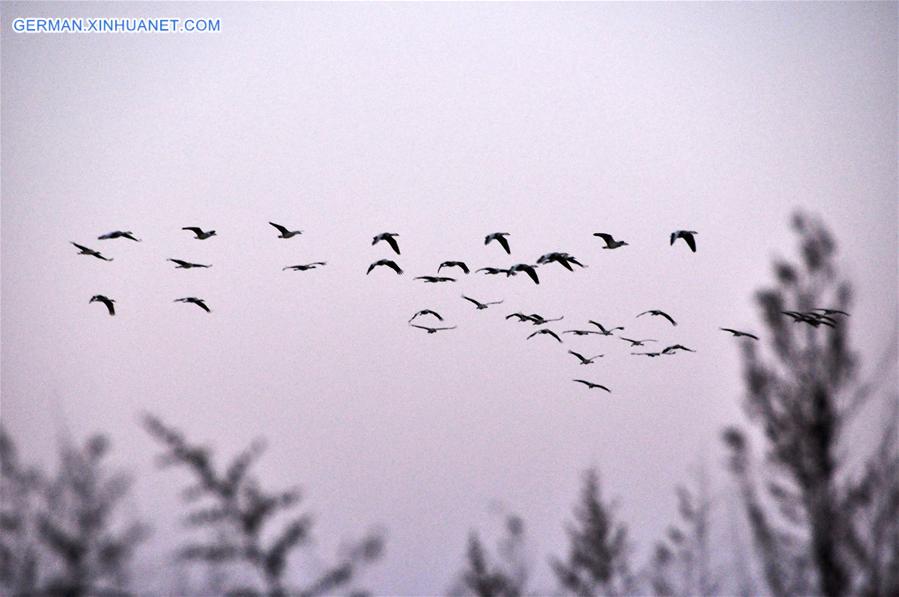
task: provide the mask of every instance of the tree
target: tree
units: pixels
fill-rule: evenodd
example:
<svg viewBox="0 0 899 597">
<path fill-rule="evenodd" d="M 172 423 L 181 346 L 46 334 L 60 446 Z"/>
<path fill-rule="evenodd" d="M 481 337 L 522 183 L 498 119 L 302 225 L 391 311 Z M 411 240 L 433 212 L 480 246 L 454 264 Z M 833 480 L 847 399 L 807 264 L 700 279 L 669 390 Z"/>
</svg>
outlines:
<svg viewBox="0 0 899 597">
<path fill-rule="evenodd" d="M 849 427 L 876 389 L 879 379 L 858 383 L 856 355 L 849 345 L 849 316 L 837 313 L 810 319 L 785 317 L 784 311 L 804 313 L 823 308 L 848 311 L 852 296 L 850 284 L 842 278 L 835 263 L 836 241 L 818 220 L 797 213 L 792 225 L 800 237 L 801 258 L 798 263 L 776 262 L 776 285 L 758 293 L 758 301 L 769 334 L 768 351 L 762 352 L 753 341 L 743 343 L 743 365 L 746 388 L 745 411 L 762 434 L 765 459 L 756 465 L 747 433 L 734 427 L 726 429 L 723 438 L 730 451 L 730 469 L 736 478 L 768 588 L 776 595 L 819 593 L 826 595 L 899 595 L 899 470 L 895 410 L 889 418 L 878 451 L 867 456 L 851 449 Z M 863 460 L 862 475 L 853 474 L 852 461 Z M 765 479 L 764 489 L 759 489 L 758 475 Z"/>
<path fill-rule="evenodd" d="M 598 472 L 594 469 L 590 469 L 585 472 L 580 504 L 575 508 L 575 521 L 568 529 L 570 545 L 567 561 L 552 558 L 550 563 L 560 584 L 565 591 L 584 597 L 626 594 L 634 589 L 634 580 L 629 568 L 630 547 L 626 527 L 615 519 L 613 505 L 604 501 L 601 495 Z"/>
<path fill-rule="evenodd" d="M 524 542 L 524 523 L 520 517 L 513 514 L 505 518 L 505 535 L 498 547 L 498 557 L 496 562 L 492 562 L 477 534 L 473 531 L 469 536 L 466 558 L 466 566 L 459 575 L 456 588 L 450 592 L 459 595 L 475 595 L 479 597 L 520 597 L 525 594 L 528 577 L 528 568 L 523 554 Z"/>
<path fill-rule="evenodd" d="M 161 466 L 176 465 L 184 467 L 193 475 L 195 483 L 184 492 L 184 499 L 193 508 L 184 521 L 188 526 L 208 529 L 211 539 L 204 542 L 188 542 L 178 553 L 179 560 L 205 562 L 211 564 L 248 564 L 264 587 L 264 594 L 273 597 L 292 595 L 308 597 L 330 593 L 350 583 L 361 565 L 371 562 L 381 556 L 384 540 L 379 533 L 370 533 L 359 542 L 345 549 L 336 562 L 301 588 L 291 588 L 286 574 L 289 558 L 293 552 L 309 542 L 313 518 L 307 514 L 294 515 L 268 536 L 263 533 L 275 518 L 297 506 L 301 496 L 296 488 L 280 491 L 264 491 L 249 471 L 264 451 L 264 444 L 258 440 L 239 454 L 222 471 L 215 467 L 210 449 L 190 443 L 181 432 L 165 424 L 157 417 L 148 415 L 143 419 L 147 431 L 167 449 L 161 458 Z M 226 591 L 233 595 L 260 595 L 255 586 L 233 586 Z"/>
<path fill-rule="evenodd" d="M 131 479 L 121 471 L 108 471 L 104 461 L 109 449 L 108 439 L 101 435 L 90 437 L 81 448 L 65 442 L 60 449 L 60 465 L 55 475 L 50 477 L 34 468 L 27 468 L 20 464 L 14 444 L 8 435 L 0 429 L 0 461 L 2 465 L 2 539 L 0 543 L 0 583 L 14 594 L 64 595 L 68 597 L 123 592 L 127 589 L 130 563 L 137 545 L 146 537 L 148 527 L 138 522 L 118 524 L 118 508 L 130 489 Z"/>
</svg>

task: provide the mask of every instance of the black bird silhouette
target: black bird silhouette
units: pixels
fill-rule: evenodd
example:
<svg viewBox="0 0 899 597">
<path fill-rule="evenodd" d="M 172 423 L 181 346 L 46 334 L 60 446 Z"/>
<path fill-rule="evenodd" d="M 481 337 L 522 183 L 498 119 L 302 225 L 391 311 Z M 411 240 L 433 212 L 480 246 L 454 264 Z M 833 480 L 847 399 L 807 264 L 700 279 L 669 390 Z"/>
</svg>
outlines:
<svg viewBox="0 0 899 597">
<path fill-rule="evenodd" d="M 98 236 L 98 240 L 116 239 L 121 238 L 126 238 L 133 241 L 141 242 L 141 239 L 135 238 L 132 231 L 123 231 L 117 230 Z"/>
<path fill-rule="evenodd" d="M 106 261 L 111 261 L 114 259 L 105 257 L 99 252 L 74 242 L 71 241 L 69 242 L 79 249 L 79 254 L 93 256 L 99 259 Z"/>
<path fill-rule="evenodd" d="M 671 316 L 664 312 L 660 310 L 648 310 L 637 315 L 636 317 L 639 317 L 643 315 L 649 314 L 652 316 L 659 316 L 664 318 L 668 320 L 673 326 L 677 326 L 677 324 Z"/>
<path fill-rule="evenodd" d="M 594 360 L 605 356 L 601 354 L 589 357 L 585 357 L 579 353 L 572 350 L 568 350 L 568 353 L 572 354 L 579 360 L 581 365 L 588 365 L 594 363 Z"/>
<path fill-rule="evenodd" d="M 690 352 L 697 352 L 694 350 L 686 347 L 680 344 L 675 344 L 664 348 L 661 352 L 664 354 L 674 354 L 678 350 Z"/>
<path fill-rule="evenodd" d="M 842 310 L 829 308 L 816 308 L 811 311 L 816 312 L 823 314 L 824 316 L 841 315 L 848 317 L 850 314 Z"/>
<path fill-rule="evenodd" d="M 746 337 L 750 338 L 754 340 L 760 340 L 757 336 L 753 334 L 729 328 L 723 328 L 723 327 L 719 330 L 725 331 L 731 333 L 735 337 Z"/>
<path fill-rule="evenodd" d="M 640 353 L 632 352 L 631 355 L 642 356 L 655 357 L 662 356 L 663 353 L 659 352 L 644 352 Z"/>
<path fill-rule="evenodd" d="M 552 252 L 543 255 L 537 259 L 537 263 L 542 265 L 554 262 L 558 263 L 570 271 L 574 271 L 571 265 L 572 263 L 582 268 L 586 267 L 573 256 L 564 252 Z"/>
<path fill-rule="evenodd" d="M 510 276 L 515 275 L 519 272 L 524 272 L 533 280 L 535 284 L 539 284 L 539 279 L 536 272 L 536 267 L 528 264 L 520 263 L 512 266 L 506 273 L 507 277 Z"/>
<path fill-rule="evenodd" d="M 432 334 L 441 331 L 447 330 L 456 329 L 457 326 L 443 327 L 431 327 L 414 324 L 409 323 L 409 326 L 418 328 L 426 330 L 428 334 Z"/>
<path fill-rule="evenodd" d="M 527 339 L 529 339 L 537 335 L 549 335 L 556 339 L 560 343 L 564 342 L 557 334 L 551 330 L 547 328 L 541 328 L 528 336 Z"/>
<path fill-rule="evenodd" d="M 191 227 L 182 227 L 182 230 L 192 231 L 195 235 L 195 238 L 199 240 L 204 240 L 216 235 L 216 230 L 203 231 L 200 227 L 189 226 Z"/>
<path fill-rule="evenodd" d="M 101 302 L 107 307 L 110 317 L 115 315 L 114 299 L 109 298 L 104 295 L 98 295 L 91 296 L 89 303 L 97 302 Z"/>
<path fill-rule="evenodd" d="M 619 330 L 624 331 L 625 328 L 621 326 L 618 326 L 610 328 L 606 328 L 600 323 L 593 320 L 590 320 L 587 322 L 599 328 L 601 334 L 605 336 L 610 336 L 614 331 Z"/>
<path fill-rule="evenodd" d="M 302 234 L 302 230 L 290 230 L 283 226 L 273 222 L 268 223 L 279 231 L 279 238 L 288 239 L 298 235 Z"/>
<path fill-rule="evenodd" d="M 696 243 L 694 235 L 699 234 L 695 231 L 677 230 L 670 234 L 670 245 L 673 245 L 675 241 L 679 238 L 683 239 L 690 248 L 692 252 L 696 253 Z"/>
<path fill-rule="evenodd" d="M 601 389 L 607 392 L 611 393 L 610 389 L 603 385 L 585 380 L 579 379 L 573 379 L 573 381 L 583 384 L 589 389 Z"/>
<path fill-rule="evenodd" d="M 476 272 L 484 271 L 486 275 L 492 275 L 505 274 L 506 276 L 510 275 L 510 269 L 499 268 L 495 267 L 485 267 L 477 269 Z"/>
<path fill-rule="evenodd" d="M 301 271 L 306 271 L 321 266 L 325 266 L 327 262 L 312 262 L 314 263 L 302 264 L 283 267 L 282 271 L 288 270 Z"/>
<path fill-rule="evenodd" d="M 400 235 L 397 233 L 385 232 L 374 236 L 372 241 L 372 245 L 374 245 L 381 241 L 384 241 L 388 243 L 396 254 L 400 254 L 400 250 L 397 242 L 395 238 Z"/>
<path fill-rule="evenodd" d="M 418 276 L 413 279 L 419 280 L 418 279 L 422 280 L 426 283 L 435 283 L 450 282 L 454 282 L 457 280 L 451 277 L 433 276 L 427 275 L 425 276 Z"/>
<path fill-rule="evenodd" d="M 438 274 L 442 268 L 447 267 L 457 267 L 461 269 L 465 274 L 469 274 L 470 272 L 469 268 L 464 262 L 460 261 L 444 261 L 439 265 L 438 270 Z"/>
<path fill-rule="evenodd" d="M 593 235 L 602 239 L 605 243 L 604 249 L 616 249 L 629 244 L 625 241 L 616 241 L 611 234 L 605 233 L 593 233 Z"/>
<path fill-rule="evenodd" d="M 836 327 L 836 320 L 828 316 L 817 313 L 811 312 L 804 313 L 792 311 L 782 311 L 782 313 L 791 317 L 795 323 L 806 323 L 816 328 L 822 325 L 829 327 Z"/>
<path fill-rule="evenodd" d="M 211 312 L 211 311 L 205 302 L 205 299 L 201 299 L 196 297 L 184 297 L 173 300 L 173 302 L 191 303 L 198 306 L 207 312 Z"/>
<path fill-rule="evenodd" d="M 510 234 L 507 232 L 497 232 L 489 234 L 485 237 L 484 244 L 487 245 L 493 241 L 498 242 L 503 248 L 507 254 L 510 254 L 510 247 L 508 241 L 505 237 Z"/>
<path fill-rule="evenodd" d="M 394 270 L 398 275 L 403 273 L 403 271 L 397 263 L 392 260 L 388 259 L 382 259 L 372 263 L 368 268 L 366 274 L 368 275 L 375 267 L 382 266 L 386 266 Z"/>
<path fill-rule="evenodd" d="M 652 339 L 645 339 L 639 340 L 631 339 L 623 337 L 620 337 L 620 339 L 630 343 L 631 347 L 635 347 L 642 346 L 647 342 L 655 342 L 658 340 Z"/>
<path fill-rule="evenodd" d="M 528 316 L 531 321 L 536 325 L 542 325 L 546 323 L 558 321 L 564 319 L 564 316 L 560 316 L 559 318 L 546 318 L 537 313 L 533 313 Z"/>
<path fill-rule="evenodd" d="M 533 316 L 524 314 L 520 312 L 516 312 L 508 315 L 504 318 L 507 320 L 511 318 L 517 318 L 519 322 L 529 321 L 536 324 L 537 322 Z"/>
<path fill-rule="evenodd" d="M 594 334 L 597 335 L 602 335 L 602 333 L 597 331 L 587 330 L 566 330 L 562 332 L 563 334 L 567 333 L 571 333 L 577 336 L 582 336 Z"/>
<path fill-rule="evenodd" d="M 415 319 L 420 316 L 431 315 L 437 318 L 438 320 L 443 321 L 443 317 L 435 311 L 430 309 L 423 309 L 416 312 L 409 320 L 410 323 Z"/>
<path fill-rule="evenodd" d="M 177 259 L 170 258 L 166 260 L 176 263 L 176 269 L 181 268 L 185 269 L 196 268 L 208 268 L 212 265 L 197 264 Z"/>
<path fill-rule="evenodd" d="M 477 310 L 481 310 L 486 309 L 491 305 L 503 304 L 503 300 L 486 302 L 481 302 L 475 299 L 469 297 L 463 294 L 462 298 L 474 304 Z"/>
</svg>

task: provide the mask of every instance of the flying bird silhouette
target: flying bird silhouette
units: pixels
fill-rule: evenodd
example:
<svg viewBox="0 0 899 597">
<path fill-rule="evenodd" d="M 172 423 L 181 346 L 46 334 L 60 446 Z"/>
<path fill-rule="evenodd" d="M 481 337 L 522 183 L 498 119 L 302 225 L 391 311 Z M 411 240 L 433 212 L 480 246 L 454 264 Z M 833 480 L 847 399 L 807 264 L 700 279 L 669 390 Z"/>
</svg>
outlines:
<svg viewBox="0 0 899 597">
<path fill-rule="evenodd" d="M 442 268 L 447 267 L 457 267 L 461 269 L 465 274 L 469 274 L 470 272 L 469 268 L 464 262 L 460 261 L 444 261 L 439 265 L 438 270 L 438 274 Z"/>
<path fill-rule="evenodd" d="M 725 331 L 731 333 L 735 337 L 746 337 L 750 338 L 754 340 L 760 340 L 756 335 L 750 333 L 737 330 L 729 328 L 724 328 L 720 328 L 720 330 Z"/>
<path fill-rule="evenodd" d="M 546 318 L 537 313 L 533 313 L 528 315 L 529 319 L 536 325 L 542 325 L 551 322 L 560 321 L 565 318 L 562 315 L 558 318 Z"/>
<path fill-rule="evenodd" d="M 663 353 L 659 352 L 645 352 L 639 353 L 633 352 L 630 354 L 637 356 L 646 356 L 654 358 L 655 357 L 662 356 Z"/>
<path fill-rule="evenodd" d="M 571 333 L 577 336 L 594 335 L 604 335 L 600 332 L 591 330 L 578 330 L 566 330 L 562 332 L 563 334 L 567 333 Z"/>
<path fill-rule="evenodd" d="M 211 311 L 205 302 L 205 299 L 201 299 L 196 297 L 184 297 L 173 300 L 173 302 L 190 303 L 195 304 L 207 312 L 211 312 Z"/>
<path fill-rule="evenodd" d="M 313 263 L 293 265 L 282 268 L 282 271 L 288 270 L 301 271 L 306 271 L 321 266 L 325 266 L 327 262 L 313 262 Z"/>
<path fill-rule="evenodd" d="M 141 242 L 141 239 L 135 238 L 132 231 L 123 231 L 117 230 L 98 236 L 98 240 L 116 239 L 121 238 L 126 238 L 133 241 Z"/>
<path fill-rule="evenodd" d="M 373 237 L 372 244 L 373 246 L 379 242 L 383 241 L 387 242 L 396 254 L 400 254 L 400 250 L 397 242 L 395 238 L 400 235 L 397 233 L 385 232 L 377 235 Z"/>
<path fill-rule="evenodd" d="M 554 262 L 558 263 L 570 271 L 574 271 L 571 265 L 572 263 L 582 268 L 586 267 L 573 256 L 564 252 L 552 252 L 543 255 L 537 259 L 537 263 L 542 265 Z"/>
<path fill-rule="evenodd" d="M 418 317 L 427 315 L 431 315 L 438 319 L 438 320 L 443 321 L 443 317 L 435 311 L 430 309 L 423 309 L 416 312 L 409 320 L 410 323 Z"/>
<path fill-rule="evenodd" d="M 469 297 L 463 294 L 462 298 L 474 304 L 477 310 L 481 310 L 486 309 L 491 305 L 503 304 L 503 300 L 486 302 L 481 302 L 475 299 Z"/>
<path fill-rule="evenodd" d="M 686 347 L 680 344 L 675 344 L 664 348 L 661 352 L 664 354 L 674 354 L 678 350 L 690 352 L 697 352 L 694 350 Z"/>
<path fill-rule="evenodd" d="M 817 312 L 822 314 L 826 316 L 838 315 L 849 316 L 849 313 L 842 310 L 829 308 L 817 308 L 812 310 L 813 312 Z"/>
<path fill-rule="evenodd" d="M 283 226 L 273 222 L 269 222 L 269 224 L 278 230 L 280 234 L 279 234 L 278 238 L 289 239 L 297 235 L 302 234 L 302 230 L 290 230 Z"/>
<path fill-rule="evenodd" d="M 631 339 L 623 337 L 618 337 L 622 340 L 630 343 L 631 347 L 635 347 L 642 346 L 647 342 L 655 342 L 658 340 L 652 339 L 643 339 L 639 340 Z"/>
<path fill-rule="evenodd" d="M 185 269 L 196 268 L 208 268 L 212 265 L 197 264 L 177 259 L 170 258 L 166 260 L 176 264 L 176 269 L 181 268 Z"/>
<path fill-rule="evenodd" d="M 620 330 L 624 331 L 625 327 L 619 326 L 608 328 L 604 327 L 602 324 L 593 320 L 590 320 L 587 322 L 599 328 L 601 334 L 605 336 L 609 336 L 613 334 L 616 330 Z"/>
<path fill-rule="evenodd" d="M 507 277 L 510 276 L 515 275 L 519 272 L 524 272 L 532 279 L 535 284 L 539 284 L 539 279 L 536 272 L 536 267 L 528 264 L 520 263 L 512 266 L 506 273 Z"/>
<path fill-rule="evenodd" d="M 454 282 L 457 280 L 451 277 L 433 276 L 427 275 L 425 276 L 418 276 L 413 279 L 419 280 L 418 279 L 422 280 L 426 283 L 435 283 L 450 282 Z"/>
<path fill-rule="evenodd" d="M 99 252 L 74 242 L 71 241 L 69 242 L 79 249 L 79 254 L 92 256 L 105 261 L 111 261 L 114 259 L 105 257 Z"/>
<path fill-rule="evenodd" d="M 115 315 L 114 299 L 109 298 L 104 295 L 98 295 L 91 296 L 89 303 L 100 302 L 104 304 L 108 310 L 110 317 Z"/>
<path fill-rule="evenodd" d="M 507 320 L 511 318 L 517 318 L 519 322 L 529 321 L 536 324 L 537 322 L 533 316 L 524 314 L 520 312 L 516 312 L 508 315 L 504 318 Z"/>
<path fill-rule="evenodd" d="M 496 267 L 485 267 L 477 269 L 476 272 L 484 271 L 486 275 L 495 275 L 504 274 L 509 277 L 511 269 L 498 268 Z"/>
<path fill-rule="evenodd" d="M 594 363 L 594 360 L 605 356 L 601 354 L 589 357 L 585 357 L 579 353 L 572 350 L 568 350 L 568 353 L 573 355 L 579 360 L 581 365 L 588 365 Z"/>
<path fill-rule="evenodd" d="M 677 326 L 677 324 L 671 316 L 664 312 L 660 310 L 648 310 L 637 315 L 636 317 L 639 317 L 648 314 L 652 316 L 657 316 L 662 317 L 668 320 L 673 326 Z"/>
<path fill-rule="evenodd" d="M 537 335 L 549 335 L 554 338 L 560 343 L 563 343 L 562 339 L 554 332 L 547 328 L 541 328 L 528 336 L 527 339 L 529 339 Z"/>
<path fill-rule="evenodd" d="M 795 323 L 806 323 L 816 328 L 822 325 L 832 328 L 836 326 L 836 320 L 826 315 L 812 312 L 806 312 L 806 313 L 791 311 L 782 311 L 782 313 L 791 317 Z"/>
<path fill-rule="evenodd" d="M 610 389 L 603 385 L 585 380 L 581 379 L 573 379 L 574 382 L 580 383 L 585 385 L 589 389 L 601 389 L 607 392 L 611 393 Z"/>
<path fill-rule="evenodd" d="M 611 234 L 605 233 L 593 233 L 593 235 L 602 239 L 605 243 L 604 249 L 616 249 L 629 244 L 625 241 L 616 241 Z"/>
<path fill-rule="evenodd" d="M 428 334 L 432 334 L 440 331 L 456 329 L 457 326 L 443 327 L 432 327 L 419 325 L 410 323 L 409 326 L 421 329 L 426 330 Z"/>
<path fill-rule="evenodd" d="M 366 274 L 367 275 L 376 267 L 381 266 L 385 266 L 390 268 L 394 270 L 398 275 L 403 273 L 403 271 L 397 263 L 392 260 L 388 259 L 382 259 L 372 263 L 368 268 Z"/>
<path fill-rule="evenodd" d="M 692 252 L 696 253 L 696 243 L 694 235 L 699 234 L 695 231 L 677 230 L 670 234 L 670 245 L 673 245 L 678 238 L 683 239 L 690 248 Z"/>
<path fill-rule="evenodd" d="M 487 245 L 494 240 L 501 245 L 507 254 L 510 254 L 510 247 L 506 236 L 510 236 L 508 232 L 497 232 L 489 234 L 485 237 L 484 244 Z"/>
<path fill-rule="evenodd" d="M 191 227 L 182 227 L 182 230 L 192 231 L 195 235 L 195 238 L 199 240 L 204 240 L 216 235 L 216 230 L 203 231 L 200 227 L 189 226 Z"/>
</svg>

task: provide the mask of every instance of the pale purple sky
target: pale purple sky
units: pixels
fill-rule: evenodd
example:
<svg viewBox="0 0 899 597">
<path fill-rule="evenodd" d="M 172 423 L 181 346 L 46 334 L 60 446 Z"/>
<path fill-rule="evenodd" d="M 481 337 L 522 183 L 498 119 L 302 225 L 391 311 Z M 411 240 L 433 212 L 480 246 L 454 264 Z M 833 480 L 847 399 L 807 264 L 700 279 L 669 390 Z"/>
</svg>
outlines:
<svg viewBox="0 0 899 597">
<path fill-rule="evenodd" d="M 595 464 L 644 552 L 675 516 L 673 489 L 703 457 L 722 488 L 721 427 L 741 421 L 738 345 L 716 328 L 723 325 L 761 332 L 752 293 L 769 281 L 772 257 L 795 255 L 787 216 L 798 206 L 821 216 L 839 237 L 841 265 L 857 286 L 851 329 L 866 365 L 882 354 L 895 334 L 897 274 L 897 5 L 893 3 L 586 4 L 2 4 L 2 419 L 29 458 L 49 463 L 62 430 L 80 438 L 100 429 L 112 435 L 116 462 L 137 472 L 133 511 L 152 520 L 157 532 L 142 552 L 137 575 L 148 592 L 168 588 L 157 572 L 184 533 L 176 518 L 182 476 L 153 468 L 157 448 L 137 424 L 139 413 L 149 409 L 226 454 L 264 434 L 271 445 L 259 472 L 270 485 L 300 484 L 317 519 L 318 555 L 328 559 L 338 544 L 380 524 L 388 529 L 387 555 L 362 578 L 377 593 L 443 593 L 461 562 L 469 529 L 496 530 L 488 505 L 497 500 L 526 519 L 537 589 L 553 587 L 545 555 L 565 551 L 565 528 L 584 468 Z M 222 33 L 202 35 L 28 35 L 12 33 L 9 22 L 19 16 L 161 16 L 221 18 Z M 597 320 L 627 326 L 627 335 L 684 343 L 700 352 L 663 359 L 634 358 L 619 339 L 524 339 L 533 328 L 502 319 L 516 309 L 566 317 L 559 331 Z M 425 285 L 411 276 L 432 273 L 444 259 L 461 259 L 476 267 L 530 261 L 550 250 L 570 251 L 590 267 L 572 274 L 555 265 L 539 269 L 543 283 L 470 275 L 454 285 Z M 381 231 L 399 231 L 405 277 L 364 268 L 391 251 L 369 240 Z M 438 310 L 459 329 L 433 336 L 405 326 L 411 313 L 426 306 Z M 698 231 L 699 252 L 668 246 L 668 233 L 681 227 Z M 509 231 L 514 261 L 482 237 L 496 230 Z M 603 251 L 594 231 L 608 231 L 632 244 L 618 251 Z M 565 348 L 608 355 L 591 367 L 578 367 Z M 169 256 L 215 264 L 210 270 L 174 271 Z M 118 300 L 116 318 L 86 301 L 98 292 Z M 94 240 L 112 229 L 133 230 L 144 242 Z M 102 250 L 113 263 L 77 256 L 71 240 Z M 302 237 L 279 241 L 268 220 L 303 229 Z M 614 393 L 590 392 L 569 380 L 580 375 L 608 385 Z M 171 301 L 187 294 L 207 298 L 213 314 Z M 215 227 L 220 236 L 198 243 L 181 226 Z M 310 273 L 281 272 L 284 265 L 319 260 L 329 264 Z M 677 328 L 636 313 L 662 308 L 681 322 Z M 505 304 L 476 312 L 460 293 Z"/>
</svg>

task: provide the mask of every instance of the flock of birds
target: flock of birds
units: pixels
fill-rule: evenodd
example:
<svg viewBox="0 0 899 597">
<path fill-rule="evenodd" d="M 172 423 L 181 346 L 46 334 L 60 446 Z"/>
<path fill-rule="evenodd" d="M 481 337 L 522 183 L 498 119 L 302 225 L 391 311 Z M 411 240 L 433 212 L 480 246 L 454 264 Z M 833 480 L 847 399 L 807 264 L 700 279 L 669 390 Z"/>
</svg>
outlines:
<svg viewBox="0 0 899 597">
<path fill-rule="evenodd" d="M 543 325 L 560 321 L 565 317 L 547 318 L 537 313 L 514 312 L 505 316 L 506 320 L 530 323 L 537 328 L 526 339 L 547 336 L 564 345 L 561 335 L 587 336 L 594 335 L 617 338 L 628 343 L 630 349 L 659 341 L 652 338 L 632 339 L 616 333 L 626 331 L 622 325 L 608 326 L 591 319 L 586 323 L 594 328 L 564 330 L 559 333 Z M 507 268 L 495 267 L 483 267 L 473 271 L 491 275 L 504 275 L 509 278 L 523 272 L 536 284 L 541 283 L 536 269 L 554 263 L 574 272 L 573 266 L 586 267 L 577 258 L 567 252 L 550 252 L 539 257 L 534 264 L 518 263 Z M 804 323 L 816 328 L 820 326 L 835 327 L 838 323 L 837 315 L 843 317 L 850 315 L 840 309 L 817 308 L 807 312 L 787 311 L 781 312 L 797 323 Z M 422 321 L 444 321 L 443 315 L 432 309 L 427 308 L 416 311 L 408 321 L 408 325 L 431 334 L 456 329 L 458 326 L 424 325 Z M 427 283 L 455 283 L 457 279 L 440 273 L 444 270 L 456 269 L 468 276 L 472 271 L 465 262 L 449 260 L 439 264 L 436 275 L 424 275 L 413 278 Z M 658 357 L 696 351 L 680 344 L 673 344 L 656 351 L 632 352 L 634 356 Z M 697 252 L 696 231 L 676 230 L 670 234 L 670 245 L 681 239 L 693 253 Z M 391 270 L 398 276 L 405 273 L 394 259 L 383 258 L 372 262 L 366 270 L 366 276 L 381 267 Z M 511 256 L 509 232 L 493 232 L 484 238 L 484 245 L 495 243 Z M 373 237 L 371 244 L 386 243 L 397 256 L 401 254 L 396 232 L 384 232 Z M 616 250 L 628 245 L 626 241 L 615 239 L 610 233 L 599 232 L 592 234 L 604 242 L 603 250 Z M 142 242 L 130 231 L 117 230 L 98 236 L 98 240 L 127 239 L 136 242 Z M 660 318 L 672 326 L 678 325 L 674 317 L 659 309 L 650 309 L 637 314 L 636 318 L 647 316 Z M 190 226 L 181 229 L 194 234 L 194 239 L 202 241 L 217 236 L 216 231 Z M 469 302 L 479 311 L 501 304 L 504 300 L 482 301 L 462 294 L 462 299 Z M 579 365 L 592 365 L 605 354 L 587 356 L 569 348 L 568 353 L 576 359 Z M 115 300 L 98 293 L 90 298 L 89 303 L 99 302 L 105 305 L 110 316 L 115 315 Z M 273 222 L 268 223 L 277 230 L 279 239 L 289 239 L 302 234 L 302 230 L 293 230 Z M 212 264 L 202 264 L 168 257 L 177 269 L 210 268 Z M 204 299 L 191 296 L 174 299 L 174 302 L 193 304 L 207 312 L 212 312 Z M 81 255 L 91 256 L 104 261 L 113 261 L 94 249 L 72 242 Z M 309 263 L 285 266 L 283 270 L 306 271 L 325 266 L 326 262 L 319 261 Z M 758 341 L 758 336 L 748 332 L 726 327 L 718 328 L 734 337 Z M 571 380 L 590 389 L 599 389 L 611 393 L 607 386 L 588 380 L 578 378 Z"/>
</svg>

